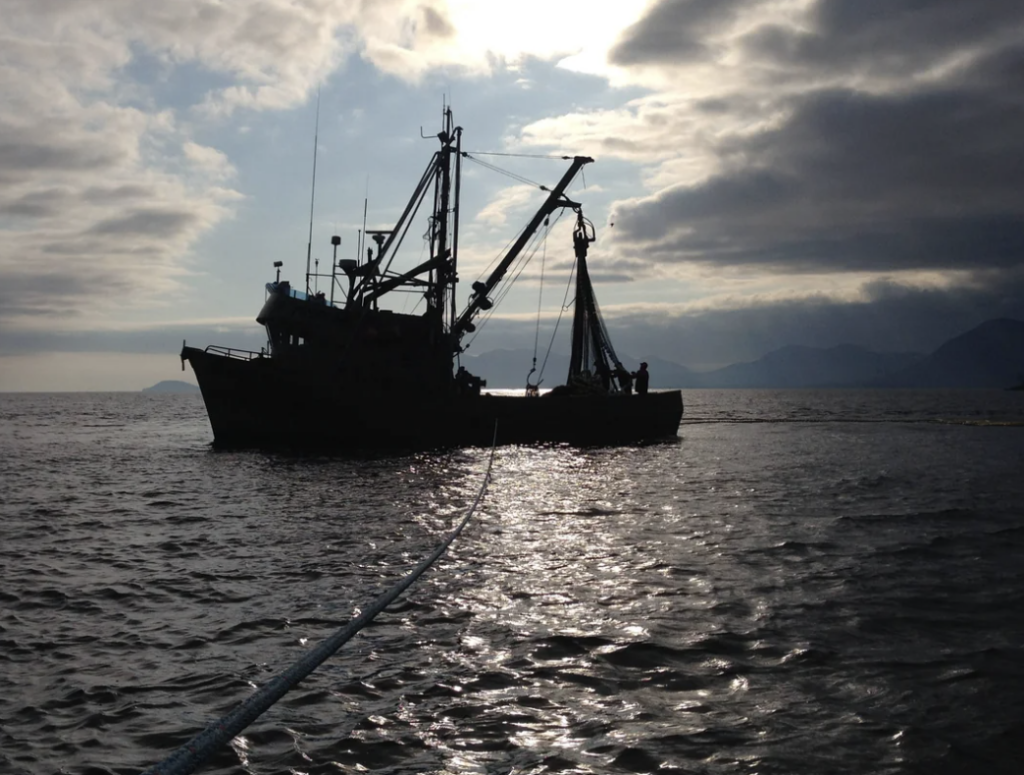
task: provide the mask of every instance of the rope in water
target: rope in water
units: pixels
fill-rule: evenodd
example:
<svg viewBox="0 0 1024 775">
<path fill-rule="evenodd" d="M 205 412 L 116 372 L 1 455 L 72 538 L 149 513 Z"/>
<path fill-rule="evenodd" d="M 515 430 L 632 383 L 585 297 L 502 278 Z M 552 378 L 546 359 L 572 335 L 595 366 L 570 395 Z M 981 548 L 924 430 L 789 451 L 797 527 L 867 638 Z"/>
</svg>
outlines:
<svg viewBox="0 0 1024 775">
<path fill-rule="evenodd" d="M 490 456 L 482 485 L 473 502 L 461 522 L 434 551 L 396 584 L 378 597 L 359 615 L 348 624 L 310 650 L 296 663 L 272 679 L 225 716 L 214 722 L 167 758 L 145 771 L 144 775 L 189 775 L 208 760 L 216 750 L 240 733 L 369 623 L 422 575 L 442 555 L 468 524 L 483 496 L 490 481 L 496 446 L 492 444 Z"/>
</svg>

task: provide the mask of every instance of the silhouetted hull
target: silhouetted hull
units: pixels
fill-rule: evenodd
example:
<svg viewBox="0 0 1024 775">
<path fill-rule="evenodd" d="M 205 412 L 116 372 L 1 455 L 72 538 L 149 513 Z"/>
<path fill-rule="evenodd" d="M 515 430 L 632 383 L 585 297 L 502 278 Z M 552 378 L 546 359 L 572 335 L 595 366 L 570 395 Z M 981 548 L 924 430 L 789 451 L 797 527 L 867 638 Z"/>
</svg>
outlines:
<svg viewBox="0 0 1024 775">
<path fill-rule="evenodd" d="M 186 346 L 181 356 L 190 362 L 200 385 L 217 447 L 270 447 L 300 450 L 328 449 L 341 451 L 370 449 L 397 450 L 491 445 L 496 423 L 499 444 L 563 442 L 579 445 L 624 444 L 676 437 L 683 411 L 680 391 L 659 392 L 641 396 L 548 396 L 536 398 L 482 395 L 434 397 L 416 394 L 414 386 L 400 393 L 365 396 L 346 389 L 340 380 L 329 381 L 312 372 L 286 370 L 267 358 L 240 360 Z"/>
</svg>

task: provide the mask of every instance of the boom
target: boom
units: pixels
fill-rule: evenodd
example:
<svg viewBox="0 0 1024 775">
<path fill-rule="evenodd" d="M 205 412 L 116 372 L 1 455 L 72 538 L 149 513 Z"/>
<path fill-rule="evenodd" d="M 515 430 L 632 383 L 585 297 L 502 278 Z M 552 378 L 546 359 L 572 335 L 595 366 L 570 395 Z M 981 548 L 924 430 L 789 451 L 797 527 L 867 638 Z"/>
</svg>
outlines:
<svg viewBox="0 0 1024 775">
<path fill-rule="evenodd" d="M 577 203 L 572 202 L 564 196 L 564 192 L 583 166 L 594 161 L 591 157 L 575 156 L 569 169 L 551 191 L 547 199 L 499 264 L 485 281 L 473 283 L 473 293 L 466 308 L 459 317 L 451 331 L 456 348 L 464 335 L 474 330 L 472 319 L 483 309 L 488 309 L 492 304 L 488 296 L 498 282 L 502 279 L 509 268 L 546 218 L 557 209 L 561 207 L 578 207 Z"/>
</svg>

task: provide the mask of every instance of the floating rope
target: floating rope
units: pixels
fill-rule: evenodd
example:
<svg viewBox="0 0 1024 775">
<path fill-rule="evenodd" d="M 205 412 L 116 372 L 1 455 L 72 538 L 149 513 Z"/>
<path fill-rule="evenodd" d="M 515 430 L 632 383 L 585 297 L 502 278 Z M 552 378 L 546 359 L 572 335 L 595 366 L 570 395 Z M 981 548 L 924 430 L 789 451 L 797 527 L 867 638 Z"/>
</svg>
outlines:
<svg viewBox="0 0 1024 775">
<path fill-rule="evenodd" d="M 397 583 L 370 603 L 366 610 L 341 629 L 307 652 L 300 660 L 265 684 L 228 714 L 213 723 L 160 763 L 145 771 L 144 775 L 189 775 L 202 765 L 222 746 L 233 739 L 368 624 L 421 576 L 446 550 L 469 522 L 482 498 L 490 481 L 496 446 L 497 427 L 496 423 L 490 457 L 481 488 L 462 521 L 432 553 Z"/>
</svg>

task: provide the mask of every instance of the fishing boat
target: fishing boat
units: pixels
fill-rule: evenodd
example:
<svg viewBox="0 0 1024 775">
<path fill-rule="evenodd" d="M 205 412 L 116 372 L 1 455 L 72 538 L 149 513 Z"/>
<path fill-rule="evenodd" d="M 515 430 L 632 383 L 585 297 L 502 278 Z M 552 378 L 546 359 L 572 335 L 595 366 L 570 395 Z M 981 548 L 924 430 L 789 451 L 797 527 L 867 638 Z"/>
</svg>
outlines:
<svg viewBox="0 0 1024 775">
<path fill-rule="evenodd" d="M 593 224 L 584 217 L 582 205 L 566 197 L 567 189 L 591 157 L 566 157 L 570 165 L 538 210 L 489 275 L 475 282 L 461 312 L 457 306 L 459 229 L 462 165 L 462 131 L 446 108 L 439 144 L 393 229 L 363 231 L 376 244 L 354 259 L 337 259 L 338 237 L 332 237 L 334 256 L 330 273 L 311 272 L 308 248 L 304 292 L 281 279 L 281 262 L 275 262 L 276 279 L 266 285 L 266 300 L 256 319 L 268 332 L 268 345 L 259 352 L 213 345 L 201 349 L 182 344 L 182 368 L 187 360 L 200 386 L 217 447 L 282 447 L 298 450 L 404 450 L 491 444 L 496 435 L 498 444 L 561 442 L 580 445 L 628 444 L 676 436 L 684 408 L 680 390 L 632 394 L 632 377 L 615 354 L 599 311 L 587 264 L 588 247 L 596 240 Z M 520 395 L 488 394 L 485 381 L 469 372 L 462 362 L 466 338 L 518 273 L 509 273 L 539 229 L 558 211 L 574 214 L 575 292 L 570 365 L 565 384 L 544 392 L 528 378 Z M 429 259 L 403 272 L 391 264 L 418 211 L 428 198 L 433 202 L 425 237 Z M 421 314 L 403 314 L 383 305 L 392 294 L 416 293 L 425 304 Z M 330 277 L 330 294 L 312 291 L 310 280 Z"/>
</svg>

